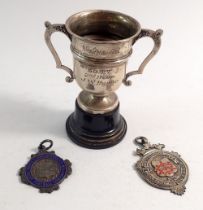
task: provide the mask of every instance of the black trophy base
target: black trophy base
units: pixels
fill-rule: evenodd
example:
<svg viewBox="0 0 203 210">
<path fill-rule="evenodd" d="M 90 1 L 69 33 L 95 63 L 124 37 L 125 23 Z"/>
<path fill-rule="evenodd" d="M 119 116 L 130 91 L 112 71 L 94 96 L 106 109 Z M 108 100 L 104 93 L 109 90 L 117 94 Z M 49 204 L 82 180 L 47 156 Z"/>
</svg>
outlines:
<svg viewBox="0 0 203 210">
<path fill-rule="evenodd" d="M 94 114 L 86 112 L 79 107 L 76 100 L 76 105 L 75 112 L 72 113 L 67 120 L 66 125 L 67 133 L 71 140 L 80 146 L 92 149 L 102 149 L 107 148 L 113 146 L 117 144 L 122 140 L 126 133 L 127 125 L 125 119 L 120 115 L 119 110 L 119 106 L 112 111 L 104 114 Z"/>
</svg>

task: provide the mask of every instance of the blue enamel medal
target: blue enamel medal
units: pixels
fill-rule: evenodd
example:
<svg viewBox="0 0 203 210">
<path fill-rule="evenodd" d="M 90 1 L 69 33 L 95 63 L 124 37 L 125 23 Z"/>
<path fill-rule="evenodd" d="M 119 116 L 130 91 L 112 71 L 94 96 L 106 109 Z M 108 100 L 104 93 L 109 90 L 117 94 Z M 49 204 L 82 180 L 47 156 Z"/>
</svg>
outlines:
<svg viewBox="0 0 203 210">
<path fill-rule="evenodd" d="M 21 176 L 21 181 L 26 184 L 31 185 L 39 189 L 41 193 L 50 193 L 54 191 L 59 189 L 59 184 L 66 178 L 70 175 L 72 171 L 71 166 L 71 162 L 68 160 L 64 160 L 60 157 L 56 155 L 54 151 L 48 151 L 52 146 L 54 141 L 50 140 L 45 140 L 40 143 L 40 144 L 38 148 L 38 153 L 31 155 L 31 158 L 25 166 L 25 167 L 21 168 L 20 171 L 19 175 Z M 49 143 L 50 145 L 46 148 L 45 143 Z"/>
</svg>

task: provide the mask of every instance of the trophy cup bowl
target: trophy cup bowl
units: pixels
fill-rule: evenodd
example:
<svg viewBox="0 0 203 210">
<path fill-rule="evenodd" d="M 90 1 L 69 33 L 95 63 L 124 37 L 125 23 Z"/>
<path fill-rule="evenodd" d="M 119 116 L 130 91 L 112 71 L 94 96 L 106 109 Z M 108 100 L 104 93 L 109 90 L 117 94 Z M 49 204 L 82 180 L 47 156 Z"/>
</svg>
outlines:
<svg viewBox="0 0 203 210">
<path fill-rule="evenodd" d="M 77 144 L 84 147 L 95 149 L 100 149 L 110 147 L 120 142 L 125 135 L 127 129 L 127 125 L 125 120 L 119 112 L 119 101 L 115 92 L 123 82 L 127 86 L 131 86 L 131 82 L 128 78 L 133 75 L 138 74 L 142 74 L 145 66 L 157 52 L 160 48 L 162 31 L 161 29 L 155 31 L 147 29 L 142 29 L 138 21 L 127 15 L 118 12 L 105 10 L 89 10 L 80 12 L 69 17 L 65 24 L 52 24 L 49 22 L 45 22 L 46 29 L 45 34 L 45 41 L 53 56 L 56 63 L 56 67 L 64 70 L 70 75 L 66 77 L 66 81 L 70 83 L 75 79 L 82 90 L 76 100 L 75 111 L 68 117 L 66 125 L 67 135 Z M 126 73 L 126 67 L 128 59 L 132 53 L 132 47 L 136 41 L 143 37 L 150 37 L 154 42 L 154 46 L 152 50 L 137 70 Z M 62 64 L 58 55 L 51 42 L 51 35 L 55 32 L 61 32 L 68 36 L 71 42 L 71 49 L 73 56 L 74 65 L 73 70 Z"/>
</svg>

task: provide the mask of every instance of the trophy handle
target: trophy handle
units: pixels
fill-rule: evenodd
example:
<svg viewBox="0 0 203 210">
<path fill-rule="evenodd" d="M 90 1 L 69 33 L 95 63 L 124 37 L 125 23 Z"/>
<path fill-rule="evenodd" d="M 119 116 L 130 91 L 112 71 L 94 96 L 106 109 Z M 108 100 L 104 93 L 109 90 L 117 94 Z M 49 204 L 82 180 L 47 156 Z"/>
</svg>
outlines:
<svg viewBox="0 0 203 210">
<path fill-rule="evenodd" d="M 128 78 L 133 75 L 140 74 L 142 74 L 144 70 L 144 69 L 147 64 L 154 56 L 158 51 L 161 45 L 161 40 L 160 38 L 163 32 L 161 29 L 159 29 L 155 31 L 147 29 L 142 29 L 140 33 L 136 38 L 134 42 L 134 43 L 139 39 L 144 37 L 148 37 L 152 38 L 154 42 L 154 46 L 152 50 L 147 56 L 136 71 L 132 71 L 126 74 L 125 78 L 124 78 L 123 82 L 126 86 L 130 86 L 132 83 Z"/>
<path fill-rule="evenodd" d="M 60 59 L 58 54 L 53 46 L 53 45 L 51 41 L 51 35 L 55 32 L 61 32 L 68 36 L 70 38 L 68 33 L 64 24 L 51 24 L 50 22 L 46 21 L 45 24 L 46 29 L 45 34 L 45 39 L 46 43 L 54 58 L 56 63 L 56 68 L 62 69 L 69 73 L 70 76 L 68 76 L 66 77 L 66 81 L 70 83 L 71 82 L 74 80 L 73 71 L 69 68 L 67 66 L 63 65 Z"/>
</svg>

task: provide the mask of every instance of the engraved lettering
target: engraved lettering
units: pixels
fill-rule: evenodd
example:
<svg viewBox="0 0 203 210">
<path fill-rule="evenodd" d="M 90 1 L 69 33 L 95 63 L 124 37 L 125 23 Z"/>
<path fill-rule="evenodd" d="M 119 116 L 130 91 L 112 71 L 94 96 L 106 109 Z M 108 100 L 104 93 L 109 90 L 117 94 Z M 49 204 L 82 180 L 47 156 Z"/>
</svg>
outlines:
<svg viewBox="0 0 203 210">
<path fill-rule="evenodd" d="M 84 63 L 80 63 L 81 75 L 81 81 L 83 82 L 87 89 L 92 90 L 96 90 L 94 89 L 98 88 L 106 90 L 113 90 L 114 86 L 115 86 L 120 82 L 119 78 L 115 72 L 118 72 L 119 68 L 120 67 L 114 66 L 116 67 L 104 68 L 106 67 L 96 68 L 95 66 L 91 66 L 87 65 Z"/>
<path fill-rule="evenodd" d="M 120 48 L 118 47 L 108 50 L 104 49 L 99 49 L 96 47 L 91 47 L 87 45 L 82 45 L 83 51 L 89 54 L 98 56 L 102 56 L 115 55 L 120 53 Z"/>
</svg>

